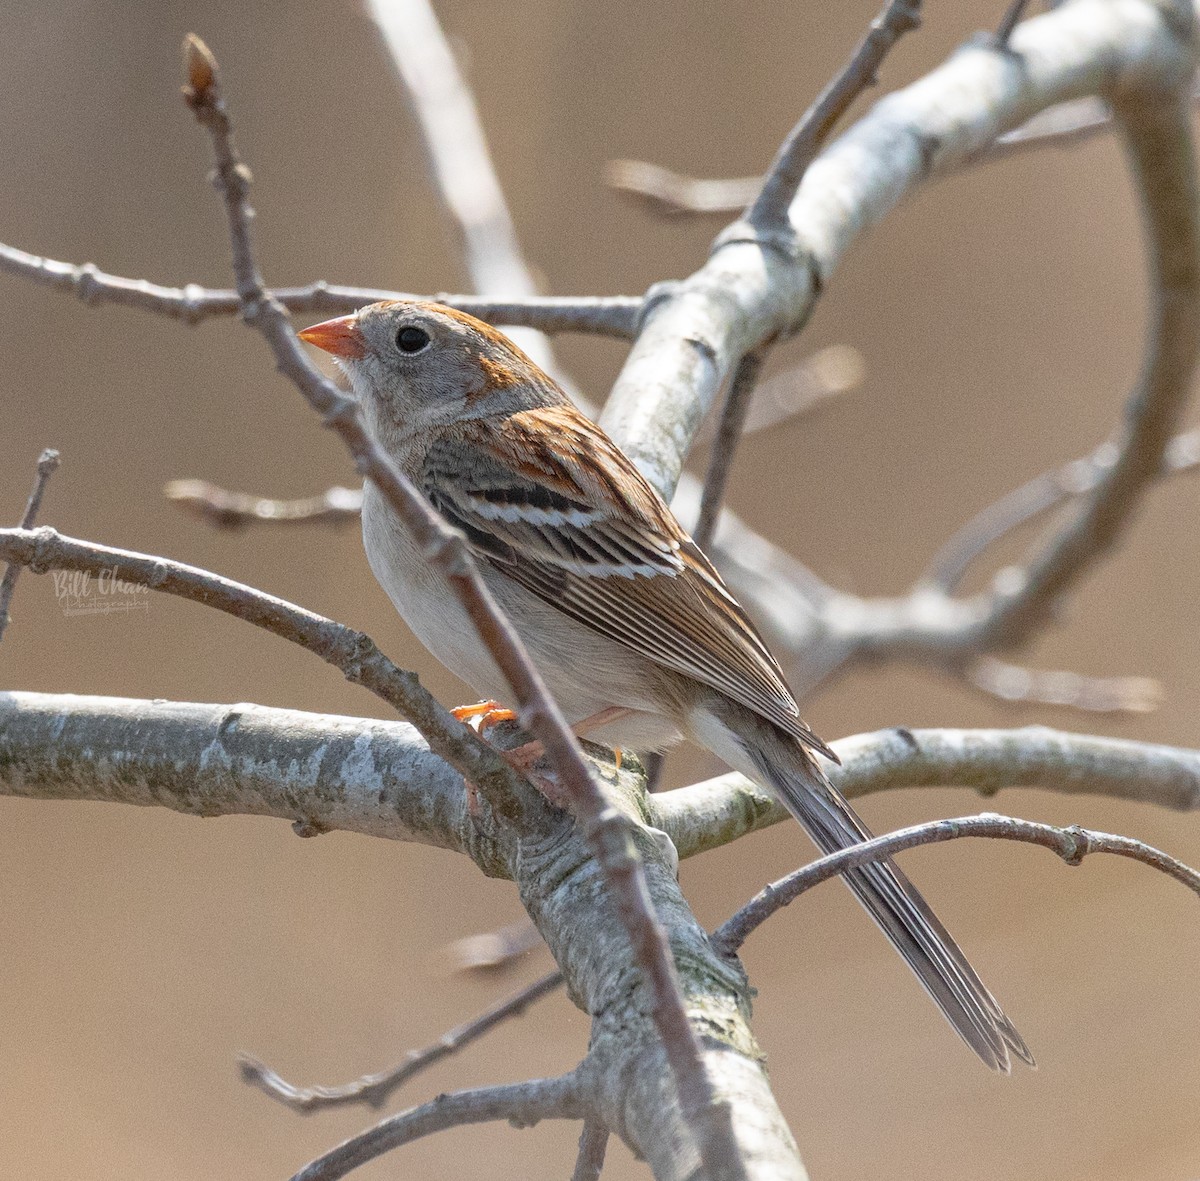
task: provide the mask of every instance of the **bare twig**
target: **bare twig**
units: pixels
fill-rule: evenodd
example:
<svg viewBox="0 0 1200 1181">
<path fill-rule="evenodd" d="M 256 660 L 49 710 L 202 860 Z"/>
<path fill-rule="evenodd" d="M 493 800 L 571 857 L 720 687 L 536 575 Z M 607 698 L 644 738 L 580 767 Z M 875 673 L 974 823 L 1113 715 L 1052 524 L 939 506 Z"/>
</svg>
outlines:
<svg viewBox="0 0 1200 1181">
<path fill-rule="evenodd" d="M 987 796 L 1009 787 L 1032 787 L 1069 794 L 1093 794 L 1140 801 L 1182 811 L 1200 810 L 1200 751 L 1064 732 L 1038 726 L 1008 730 L 890 729 L 843 739 L 833 743 L 842 765 L 828 768 L 831 781 L 849 798 L 886 790 L 941 786 L 971 788 Z M 787 819 L 787 811 L 762 789 L 732 772 L 706 782 L 649 797 L 650 824 L 667 832 L 683 859 L 728 843 L 746 833 Z"/>
<path fill-rule="evenodd" d="M 590 1116 L 590 1105 L 577 1076 L 573 1072 L 559 1077 L 444 1094 L 423 1105 L 400 1113 L 349 1139 L 307 1165 L 293 1176 L 292 1181 L 336 1181 L 353 1170 L 400 1146 L 436 1132 L 475 1123 L 503 1120 L 518 1128 L 530 1127 L 544 1119 L 581 1119 Z"/>
<path fill-rule="evenodd" d="M 1115 465 L 1119 451 L 1113 443 L 1105 442 L 1088 455 L 1041 474 L 985 508 L 963 526 L 937 551 L 919 580 L 919 585 L 932 587 L 948 593 L 956 589 L 971 565 L 987 548 L 1008 534 L 1071 499 L 1093 492 L 1100 480 Z M 1200 470 L 1200 429 L 1177 434 L 1164 449 L 1159 477 Z"/>
<path fill-rule="evenodd" d="M 380 31 L 419 124 L 437 188 L 461 232 L 465 257 L 473 288 L 482 296 L 506 295 L 521 298 L 537 295 L 537 285 L 523 256 L 512 219 L 492 162 L 474 99 L 429 0 L 366 0 L 366 9 Z M 511 334 L 541 368 L 561 379 L 548 341 L 539 333 L 521 329 Z"/>
<path fill-rule="evenodd" d="M 738 212 L 755 198 L 763 183 L 763 176 L 728 178 L 701 178 L 683 174 L 649 162 L 625 159 L 610 161 L 605 170 L 606 183 L 618 192 L 638 201 L 650 212 L 667 217 L 731 215 Z M 963 165 L 994 162 L 1025 151 L 1071 147 L 1116 129 L 1109 104 L 1099 97 L 1089 96 L 1054 105 L 1034 116 L 1025 123 L 966 155 Z M 1192 91 L 1193 102 L 1200 101 L 1200 87 Z"/>
<path fill-rule="evenodd" d="M 614 159 L 605 166 L 604 178 L 609 187 L 645 206 L 650 211 L 667 217 L 695 215 L 726 215 L 742 211 L 760 192 L 765 177 L 759 176 L 724 179 L 706 179 L 687 176 L 650 162 L 630 159 Z"/>
<path fill-rule="evenodd" d="M 1061 827 L 986 812 L 982 815 L 940 820 L 905 828 L 824 857 L 769 885 L 714 932 L 713 942 L 725 955 L 735 954 L 748 936 L 772 915 L 812 887 L 856 867 L 891 856 L 914 847 L 968 837 L 1012 840 L 1040 845 L 1058 853 L 1070 865 L 1078 865 L 1087 854 L 1101 852 L 1130 858 L 1166 874 L 1200 895 L 1200 873 L 1155 848 L 1133 838 L 1085 829 L 1076 825 Z"/>
<path fill-rule="evenodd" d="M 272 289 L 268 295 L 293 313 L 310 312 L 347 313 L 380 300 L 430 298 L 493 323 L 524 326 L 548 333 L 577 332 L 629 338 L 634 335 L 643 300 L 639 297 L 564 297 L 529 295 L 509 299 L 445 293 L 424 296 L 388 290 L 341 286 L 319 281 L 306 286 Z M 104 273 L 90 263 L 78 265 L 34 255 L 0 243 L 0 269 L 76 296 L 89 306 L 112 302 L 195 324 L 212 317 L 232 317 L 242 310 L 236 290 L 207 288 L 193 283 L 176 288 Z"/>
<path fill-rule="evenodd" d="M 216 162 L 216 180 L 225 204 L 237 289 L 243 301 L 243 318 L 264 335 L 280 367 L 351 451 L 359 471 L 371 480 L 412 533 L 431 565 L 447 579 L 514 693 L 520 723 L 542 743 L 610 887 L 632 945 L 634 957 L 649 986 L 653 1000 L 653 1014 L 678 1091 L 680 1108 L 713 1180 L 745 1176 L 727 1104 L 717 1102 L 703 1060 L 699 1039 L 685 1011 L 667 938 L 654 913 L 641 864 L 624 819 L 591 776 L 575 738 L 512 627 L 483 582 L 461 535 L 447 525 L 368 434 L 354 402 L 320 374 L 305 356 L 288 322 L 286 310 L 267 294 L 255 262 L 250 239 L 249 174 L 235 149 L 230 121 L 218 86 L 215 59 L 199 39 L 191 35 L 185 43 L 186 101 L 210 136 Z"/>
<path fill-rule="evenodd" d="M 603 1168 L 609 1134 L 608 1128 L 595 1117 L 587 1117 L 584 1122 L 579 1141 L 578 1154 L 571 1181 L 598 1181 Z"/>
<path fill-rule="evenodd" d="M 345 1085 L 297 1088 L 261 1062 L 246 1054 L 238 1059 L 243 1081 L 264 1091 L 268 1096 L 301 1113 L 311 1113 L 327 1107 L 361 1103 L 380 1108 L 396 1089 L 439 1061 L 459 1051 L 509 1019 L 522 1015 L 529 1006 L 558 989 L 563 982 L 562 974 L 554 970 L 473 1019 L 445 1033 L 435 1042 L 421 1049 L 410 1051 L 403 1063 L 385 1072 L 367 1075 Z"/>
<path fill-rule="evenodd" d="M 543 945 L 543 940 L 535 925 L 526 917 L 492 931 L 480 933 L 455 940 L 447 949 L 456 969 L 467 971 L 489 971 L 505 968 L 534 948 Z"/>
<path fill-rule="evenodd" d="M 994 35 L 995 44 L 999 47 L 1006 47 L 1015 28 L 1021 19 L 1028 4 L 1028 0 L 1012 0 L 1000 22 Z"/>
<path fill-rule="evenodd" d="M 415 674 L 401 669 L 391 662 L 367 635 L 281 599 L 208 571 L 161 557 L 122 550 L 64 536 L 48 526 L 32 530 L 0 529 L 0 557 L 41 574 L 53 569 L 106 573 L 111 577 L 214 608 L 270 632 L 304 648 L 340 670 L 348 680 L 376 694 L 419 728 L 435 752 L 481 788 L 485 785 L 509 808 L 520 808 L 519 778 L 490 746 L 442 706 L 423 688 Z"/>
<path fill-rule="evenodd" d="M 19 527 L 26 530 L 32 528 L 35 523 L 45 491 L 51 476 L 57 469 L 60 463 L 60 456 L 57 450 L 45 448 L 37 461 L 35 479 Z M 0 640 L 2 640 L 10 618 L 9 612 L 21 566 L 11 562 L 6 567 L 4 575 L 0 580 Z"/>
<path fill-rule="evenodd" d="M 862 92 L 876 82 L 876 73 L 884 58 L 901 36 L 920 26 L 920 0 L 889 0 L 845 65 L 826 87 L 783 142 L 765 177 L 761 190 L 744 214 L 744 220 L 760 232 L 790 232 L 789 209 L 804 174 L 840 118 Z"/>
<path fill-rule="evenodd" d="M 763 348 L 747 354 L 735 370 L 720 417 L 705 476 L 699 516 L 693 532 L 694 539 L 701 548 L 707 548 L 713 539 L 735 453 L 749 413 L 752 397 L 766 354 Z"/>
<path fill-rule="evenodd" d="M 203 480 L 182 479 L 169 482 L 163 489 L 165 497 L 193 516 L 218 529 L 236 529 L 251 524 L 316 524 L 339 525 L 358 520 L 361 512 L 362 490 L 335 486 L 318 495 L 290 500 L 270 498 L 226 490 Z"/>
<path fill-rule="evenodd" d="M 1152 678 L 1136 676 L 1105 677 L 1089 676 L 1063 670 L 1036 670 L 985 656 L 965 668 L 964 675 L 969 683 L 988 695 L 1010 704 L 1034 704 L 1069 708 L 1087 712 L 1110 713 L 1147 713 L 1158 708 L 1164 692 L 1161 683 Z"/>
</svg>

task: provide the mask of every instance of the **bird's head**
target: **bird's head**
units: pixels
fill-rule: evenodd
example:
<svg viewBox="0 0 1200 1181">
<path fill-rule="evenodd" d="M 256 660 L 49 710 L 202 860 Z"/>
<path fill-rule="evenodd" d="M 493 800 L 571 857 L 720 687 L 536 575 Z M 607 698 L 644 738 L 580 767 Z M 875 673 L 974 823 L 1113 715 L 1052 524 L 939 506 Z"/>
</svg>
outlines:
<svg viewBox="0 0 1200 1181">
<path fill-rule="evenodd" d="M 464 418 L 481 418 L 563 403 L 566 399 L 554 382 L 503 333 L 474 317 L 434 302 L 398 300 L 376 303 L 349 315 L 319 323 L 299 332 L 299 338 L 333 355 L 346 374 L 376 437 L 400 442 Z"/>
</svg>

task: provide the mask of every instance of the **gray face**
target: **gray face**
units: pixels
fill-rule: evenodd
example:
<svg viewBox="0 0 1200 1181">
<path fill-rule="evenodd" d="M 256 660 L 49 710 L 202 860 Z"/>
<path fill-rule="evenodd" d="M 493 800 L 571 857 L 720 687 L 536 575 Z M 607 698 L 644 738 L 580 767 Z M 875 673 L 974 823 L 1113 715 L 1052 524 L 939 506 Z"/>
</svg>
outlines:
<svg viewBox="0 0 1200 1181">
<path fill-rule="evenodd" d="M 365 339 L 366 351 L 362 358 L 341 361 L 375 435 L 401 443 L 406 437 L 455 420 L 483 399 L 490 389 L 487 366 L 495 364 L 490 357 L 499 347 L 470 324 L 424 304 L 398 302 L 374 305 L 359 312 L 355 324 Z"/>
<path fill-rule="evenodd" d="M 355 323 L 366 344 L 363 357 L 341 360 L 373 433 L 386 444 L 402 448 L 438 428 L 464 418 L 479 418 L 565 402 L 565 397 L 555 384 L 498 330 L 463 313 L 432 303 L 398 301 L 374 304 L 358 312 Z"/>
</svg>

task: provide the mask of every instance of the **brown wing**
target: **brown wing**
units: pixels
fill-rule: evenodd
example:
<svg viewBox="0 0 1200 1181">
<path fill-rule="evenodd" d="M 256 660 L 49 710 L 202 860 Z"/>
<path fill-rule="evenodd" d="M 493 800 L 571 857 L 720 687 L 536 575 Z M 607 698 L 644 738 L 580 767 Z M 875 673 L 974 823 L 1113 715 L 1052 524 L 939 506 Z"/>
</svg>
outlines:
<svg viewBox="0 0 1200 1181">
<path fill-rule="evenodd" d="M 423 468 L 424 491 L 441 513 L 466 534 L 475 554 L 569 616 L 666 667 L 692 677 L 748 707 L 822 753 L 834 756 L 804 723 L 777 662 L 708 559 L 680 527 L 663 500 L 604 433 L 572 407 L 556 406 L 463 423 L 431 445 Z"/>
</svg>

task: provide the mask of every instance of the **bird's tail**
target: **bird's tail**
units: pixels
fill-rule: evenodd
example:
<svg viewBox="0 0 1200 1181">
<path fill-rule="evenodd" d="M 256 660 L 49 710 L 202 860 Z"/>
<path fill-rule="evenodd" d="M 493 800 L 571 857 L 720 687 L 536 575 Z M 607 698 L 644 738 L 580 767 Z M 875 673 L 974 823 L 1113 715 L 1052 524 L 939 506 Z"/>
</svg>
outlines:
<svg viewBox="0 0 1200 1181">
<path fill-rule="evenodd" d="M 1025 1043 L 939 919 L 891 858 L 846 871 L 844 879 L 866 910 L 885 933 L 960 1036 L 990 1068 L 1006 1073 L 1010 1070 L 1010 1053 L 1033 1067 L 1035 1062 Z M 728 727 L 742 757 L 735 762 L 730 751 L 717 751 L 746 775 L 769 787 L 805 829 L 823 854 L 831 853 L 870 839 L 872 835 L 839 791 L 828 780 L 810 753 L 795 739 L 768 722 L 738 707 L 736 723 Z"/>
</svg>

